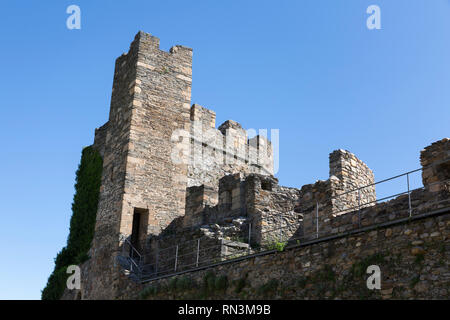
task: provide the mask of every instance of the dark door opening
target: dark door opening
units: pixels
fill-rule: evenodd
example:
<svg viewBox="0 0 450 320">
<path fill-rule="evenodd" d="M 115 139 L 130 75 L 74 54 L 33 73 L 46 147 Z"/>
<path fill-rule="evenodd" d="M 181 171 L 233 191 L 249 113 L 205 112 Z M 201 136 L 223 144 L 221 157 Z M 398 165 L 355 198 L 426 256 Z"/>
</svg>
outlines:
<svg viewBox="0 0 450 320">
<path fill-rule="evenodd" d="M 131 243 L 134 248 L 137 248 L 139 243 L 140 228 L 141 220 L 140 222 L 141 214 L 135 210 L 133 216 L 132 232 L 131 237 Z"/>
<path fill-rule="evenodd" d="M 140 252 L 142 248 L 141 247 L 141 243 L 145 238 L 147 229 L 148 219 L 148 209 L 143 209 L 135 208 L 133 213 L 132 230 L 131 237 L 130 241 L 132 246 L 138 251 Z M 136 252 L 130 247 L 130 257 L 136 257 Z"/>
</svg>

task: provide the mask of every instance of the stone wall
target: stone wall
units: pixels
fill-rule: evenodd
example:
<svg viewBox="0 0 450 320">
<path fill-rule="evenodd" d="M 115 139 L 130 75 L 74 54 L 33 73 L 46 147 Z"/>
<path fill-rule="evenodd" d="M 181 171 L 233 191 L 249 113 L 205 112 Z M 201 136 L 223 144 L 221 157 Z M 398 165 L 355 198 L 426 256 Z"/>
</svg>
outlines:
<svg viewBox="0 0 450 320">
<path fill-rule="evenodd" d="M 333 196 L 340 196 L 332 201 L 334 215 L 344 214 L 349 210 L 353 210 L 359 206 L 363 207 L 373 205 L 376 198 L 375 186 L 370 186 L 375 182 L 373 173 L 364 162 L 360 160 L 353 154 L 345 150 L 340 149 L 331 153 L 329 157 L 330 161 L 330 178 L 336 177 L 339 181 L 333 185 Z"/>
<path fill-rule="evenodd" d="M 203 185 L 199 186 L 194 186 L 187 188 L 186 201 L 186 212 L 183 218 L 183 227 L 198 226 L 204 223 L 204 213 L 207 207 L 211 207 L 215 204 L 217 204 L 218 192 L 211 187 Z"/>
<path fill-rule="evenodd" d="M 246 130 L 238 123 L 232 120 L 227 120 L 216 129 L 215 128 L 216 113 L 195 103 L 191 108 L 190 118 L 191 122 L 189 158 L 188 169 L 188 187 L 193 186 L 206 185 L 212 187 L 217 190 L 219 180 L 224 176 L 241 172 L 245 174 L 256 173 L 267 175 L 273 175 L 273 162 L 272 145 L 265 137 L 258 136 L 248 139 Z"/>
<path fill-rule="evenodd" d="M 127 235 L 131 233 L 132 208 L 143 208 L 148 210 L 149 219 L 148 228 L 145 234 L 157 234 L 177 217 L 185 214 L 185 196 L 187 181 L 187 166 L 183 163 L 176 163 L 171 159 L 172 152 L 175 146 L 189 141 L 171 141 L 173 131 L 189 128 L 192 67 L 192 50 L 181 46 L 172 47 L 170 52 L 160 51 L 159 46 L 159 39 L 141 32 L 139 36 L 139 48 L 136 69 L 137 75 L 134 83 L 129 83 L 129 89 L 134 96 L 129 137 L 129 145 L 125 180 L 124 209 L 122 215 L 121 233 Z"/>
<path fill-rule="evenodd" d="M 138 32 L 128 51 L 116 60 L 109 121 L 95 132 L 94 146 L 104 158 L 104 165 L 95 233 L 91 251 L 91 263 L 85 265 L 89 278 L 82 292 L 83 298 L 115 298 L 126 284 L 122 283 L 120 270 L 116 258 L 123 246 L 123 239 L 129 239 L 139 250 L 143 250 L 148 236 L 157 235 L 166 229 L 181 228 L 201 223 L 205 215 L 199 215 L 200 211 L 219 204 L 219 179 L 228 174 L 258 172 L 265 174 L 273 173 L 273 161 L 271 143 L 260 137 L 248 140 L 245 130 L 237 123 L 230 120 L 215 129 L 215 112 L 195 104 L 190 106 L 192 70 L 192 50 L 182 46 L 173 46 L 168 53 L 159 49 L 159 39 L 144 32 Z M 215 219 L 225 211 L 217 208 L 211 211 L 211 219 Z M 186 192 L 187 186 L 198 186 L 202 191 L 191 189 Z M 186 213 L 185 226 L 177 224 Z"/>
<path fill-rule="evenodd" d="M 415 190 L 391 200 L 379 203 L 364 204 L 359 207 L 353 205 L 347 208 L 345 214 L 336 214 L 336 210 L 342 209 L 334 205 L 343 197 L 343 202 L 350 203 L 355 199 L 349 199 L 345 193 L 341 194 L 336 191 L 350 190 L 361 182 L 370 183 L 374 176 L 368 168 L 351 153 L 338 151 L 331 153 L 330 172 L 339 176 L 332 175 L 329 180 L 306 185 L 299 189 L 282 187 L 274 177 L 256 174 L 245 175 L 241 173 L 225 176 L 219 180 L 219 204 L 213 207 L 205 205 L 214 190 L 205 191 L 204 186 L 192 187 L 192 199 L 187 199 L 187 205 L 195 208 L 192 213 L 180 218 L 183 223 L 173 225 L 173 246 L 179 243 L 195 240 L 195 236 L 192 232 L 186 237 L 187 226 L 193 230 L 205 230 L 205 224 L 212 223 L 217 230 L 223 228 L 222 222 L 241 215 L 247 225 L 232 236 L 241 238 L 241 248 L 245 244 L 248 251 L 257 252 L 278 245 L 285 246 L 312 240 L 320 237 L 337 235 L 360 228 L 418 215 L 450 207 L 450 199 L 448 191 L 434 192 L 427 188 Z M 351 168 L 361 167 L 365 169 L 363 178 L 358 178 L 358 171 L 336 166 L 336 160 L 350 163 L 349 159 L 360 164 Z M 435 163 L 435 153 L 422 153 L 422 159 L 428 163 Z M 218 243 L 225 239 L 224 233 L 220 232 L 208 235 Z M 362 193 L 365 198 L 375 200 L 375 189 L 370 185 L 371 192 Z M 439 172 L 439 180 L 443 183 L 448 177 Z M 191 252 L 195 252 L 195 248 L 191 248 Z M 439 158 L 440 164 L 443 158 Z M 438 182 L 434 178 L 433 183 Z M 222 248 L 226 247 L 222 242 Z"/>
<path fill-rule="evenodd" d="M 95 134 L 93 147 L 99 152 L 102 157 L 103 158 L 105 154 L 106 141 L 108 125 L 108 121 L 102 126 L 100 127 L 95 129 Z"/>
<path fill-rule="evenodd" d="M 250 138 L 240 124 L 229 119 L 215 129 L 215 112 L 195 104 L 190 106 L 192 70 L 192 49 L 174 45 L 169 52 L 159 50 L 159 39 L 144 32 L 138 32 L 128 51 L 116 60 L 109 121 L 95 131 L 94 146 L 103 157 L 103 172 L 94 238 L 89 254 L 91 259 L 82 265 L 82 290 L 75 296 L 84 299 L 110 299 L 127 297 L 126 292 L 136 292 L 140 286 L 129 280 L 121 267 L 127 263 L 128 239 L 144 255 L 148 275 L 159 271 L 154 268 L 180 271 L 193 264 L 201 266 L 214 261 L 223 261 L 227 255 L 239 256 L 265 249 L 272 243 L 286 245 L 300 244 L 324 235 L 340 236 L 353 229 L 450 207 L 448 192 L 450 188 L 449 139 L 443 139 L 424 149 L 421 154 L 422 175 L 425 188 L 377 205 L 373 172 L 349 151 L 337 150 L 330 154 L 330 176 L 328 180 L 306 185 L 299 189 L 280 186 L 273 176 L 273 152 L 271 143 L 263 135 Z M 251 279 L 257 282 L 267 278 L 267 272 L 280 275 L 280 283 L 292 281 L 292 275 L 284 274 L 284 269 L 296 271 L 299 265 L 303 276 L 317 277 L 323 265 L 335 260 L 333 272 L 348 269 L 349 260 L 338 258 L 348 256 L 351 262 L 361 258 L 353 253 L 370 254 L 377 250 L 369 241 L 387 238 L 405 248 L 411 234 L 433 234 L 431 238 L 448 241 L 446 214 L 436 218 L 428 218 L 424 226 L 417 220 L 411 232 L 400 229 L 386 231 L 385 238 L 376 233 L 362 233 L 357 237 L 340 238 L 342 247 L 332 241 L 293 249 L 276 257 L 277 262 L 271 262 L 270 255 L 235 263 L 238 268 L 256 267 Z M 312 249 L 327 252 L 328 245 L 340 247 L 331 253 L 315 255 L 304 260 Z M 281 293 L 289 297 L 317 297 L 298 289 L 295 294 Z M 334 296 L 353 297 L 349 291 L 335 289 Z M 431 267 L 436 267 L 437 251 L 431 251 Z M 194 256 L 199 239 L 206 249 Z M 233 277 L 234 271 L 222 265 L 217 271 L 227 271 Z M 399 262 L 406 267 L 409 260 L 405 258 Z M 389 245 L 384 242 L 378 244 L 387 250 Z M 445 291 L 429 294 L 436 298 Z M 267 271 L 257 271 L 267 263 Z M 368 250 L 363 251 L 353 250 L 362 246 Z M 382 254 L 391 257 L 391 251 Z M 317 268 L 308 268 L 315 263 Z M 234 297 L 228 293 L 224 297 Z"/>
<path fill-rule="evenodd" d="M 345 215 L 361 208 L 376 205 L 376 193 L 374 183 L 374 175 L 367 165 L 359 159 L 353 154 L 348 151 L 339 149 L 332 152 L 329 156 L 330 179 L 324 181 L 320 180 L 313 184 L 304 185 L 300 190 L 299 200 L 294 210 L 303 216 L 303 234 L 305 238 L 314 238 L 329 233 L 331 226 L 330 221 L 340 215 Z"/>
<path fill-rule="evenodd" d="M 299 200 L 294 210 L 298 214 L 302 216 L 302 225 L 303 229 L 302 234 L 304 238 L 309 239 L 315 238 L 321 235 L 323 226 L 328 223 L 333 216 L 333 207 L 331 198 L 333 194 L 333 188 L 339 185 L 339 179 L 332 177 L 326 181 L 322 180 L 319 180 L 312 184 L 305 185 L 300 189 Z"/>
<path fill-rule="evenodd" d="M 150 234 L 159 232 L 170 224 L 176 217 L 185 215 L 185 197 L 187 182 L 187 164 L 172 162 L 171 155 L 176 144 L 188 144 L 189 140 L 171 141 L 172 133 L 177 130 L 189 130 L 190 122 L 190 105 L 192 62 L 192 50 L 181 46 L 172 47 L 169 53 L 159 50 L 159 39 L 143 32 L 139 32 L 130 46 L 130 51 L 117 59 L 116 64 L 109 120 L 107 128 L 103 127 L 96 132 L 96 144 L 100 145 L 104 141 L 104 163 L 102 183 L 96 227 L 92 250 L 92 263 L 89 272 L 92 278 L 83 295 L 87 298 L 115 298 L 121 285 L 119 271 L 115 258 L 122 239 L 132 235 L 133 219 L 137 215 L 141 216 L 138 238 L 142 241 Z"/>
<path fill-rule="evenodd" d="M 449 162 L 448 152 L 450 145 L 447 139 L 443 139 L 424 149 L 421 154 L 423 185 L 427 188 L 412 191 L 410 195 L 406 194 L 385 202 L 377 203 L 375 189 L 373 185 L 373 175 L 370 169 L 353 155 L 346 151 L 339 150 L 330 154 L 330 179 L 326 181 L 319 181 L 314 184 L 303 186 L 300 191 L 300 199 L 294 211 L 303 215 L 303 234 L 310 239 L 319 236 L 339 233 L 362 226 L 366 226 L 423 213 L 428 211 L 440 209 L 450 206 L 448 182 L 450 175 L 448 168 Z M 349 195 L 348 191 L 364 185 L 370 186 L 361 190 L 361 209 L 358 208 L 359 200 Z"/>
<path fill-rule="evenodd" d="M 378 228 L 321 242 L 289 248 L 282 252 L 273 252 L 263 255 L 169 278 L 157 280 L 147 283 L 139 293 L 130 291 L 124 298 L 169 299 L 349 299 L 450 299 L 450 232 L 450 215 L 448 211 L 442 214 L 408 222 Z M 369 290 L 366 285 L 367 277 L 366 270 L 368 265 L 379 265 L 381 272 L 381 290 Z"/>
<path fill-rule="evenodd" d="M 187 270 L 195 267 L 202 266 L 221 261 L 241 253 L 248 254 L 250 248 L 245 238 L 248 233 L 248 220 L 244 217 L 231 218 L 231 217 L 217 223 L 204 224 L 200 227 L 182 227 L 181 224 L 171 229 L 167 229 L 161 234 L 157 236 L 152 236 L 147 239 L 144 265 L 148 266 L 144 270 L 144 277 L 167 274 L 177 271 Z"/>
<path fill-rule="evenodd" d="M 300 194 L 298 189 L 280 186 L 277 179 L 273 177 L 267 177 L 255 174 L 249 176 L 246 182 L 248 187 L 247 200 L 246 204 L 249 218 L 252 225 L 252 244 L 259 245 L 281 242 L 299 232 L 301 232 L 303 217 L 294 211 L 294 207 L 298 203 Z"/>
<path fill-rule="evenodd" d="M 330 172 L 339 176 L 332 175 L 328 181 L 319 181 L 314 184 L 304 186 L 300 189 L 284 187 L 279 185 L 277 179 L 269 175 L 252 173 L 248 174 L 241 172 L 224 176 L 219 179 L 217 192 L 213 187 L 203 185 L 188 188 L 186 200 L 186 214 L 173 222 L 167 232 L 174 234 L 173 246 L 195 238 L 186 238 L 186 230 L 198 229 L 210 224 L 215 224 L 220 228 L 225 220 L 242 216 L 247 222 L 250 230 L 242 230 L 241 234 L 236 235 L 246 246 L 250 242 L 253 247 L 248 250 L 262 250 L 285 243 L 305 240 L 317 237 L 325 232 L 330 233 L 333 226 L 331 219 L 336 216 L 333 212 L 343 207 L 337 207 L 331 198 L 343 190 L 347 191 L 358 184 L 373 182 L 373 175 L 364 163 L 348 152 L 336 151 L 330 155 Z M 370 192 L 362 193 L 365 199 L 376 197 L 374 188 L 370 186 Z M 344 200 L 339 203 L 348 203 L 350 209 L 354 204 L 348 195 L 343 195 Z M 362 167 L 366 175 L 362 178 L 358 178 Z M 223 235 L 217 235 L 216 241 L 222 241 Z M 153 241 L 166 241 L 166 239 L 155 240 Z M 228 126 L 234 125 L 231 121 Z"/>
<path fill-rule="evenodd" d="M 421 165 L 425 168 L 422 172 L 423 185 L 433 192 L 437 192 L 441 190 L 450 190 L 450 150 L 450 138 L 445 138 L 434 143 L 422 150 L 420 155 Z M 446 183 L 436 183 L 444 181 Z"/>
</svg>

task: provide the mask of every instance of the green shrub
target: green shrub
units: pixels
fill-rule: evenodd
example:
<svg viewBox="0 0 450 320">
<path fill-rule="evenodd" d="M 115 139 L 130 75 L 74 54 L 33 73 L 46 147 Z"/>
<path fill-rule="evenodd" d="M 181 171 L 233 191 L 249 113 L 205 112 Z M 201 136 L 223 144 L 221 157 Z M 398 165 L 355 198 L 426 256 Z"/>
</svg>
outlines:
<svg viewBox="0 0 450 320">
<path fill-rule="evenodd" d="M 320 271 L 319 270 L 315 276 L 315 280 L 318 281 L 329 281 L 334 282 L 335 280 L 336 275 L 334 271 L 330 265 L 325 265 Z"/>
<path fill-rule="evenodd" d="M 177 284 L 178 280 L 176 277 L 169 279 L 168 287 L 169 291 L 174 292 L 175 292 L 177 288 Z"/>
<path fill-rule="evenodd" d="M 60 299 L 64 291 L 69 274 L 65 274 L 69 265 L 78 265 L 84 262 L 89 258 L 87 253 L 90 248 L 94 233 L 98 200 L 101 183 L 102 163 L 102 159 L 99 153 L 91 146 L 83 149 L 80 163 L 76 175 L 75 193 L 72 205 L 72 216 L 70 222 L 70 229 L 67 244 L 57 255 L 55 259 L 55 267 L 53 272 L 48 279 L 46 287 L 42 291 L 42 300 L 55 300 Z"/>
<path fill-rule="evenodd" d="M 422 253 L 418 254 L 417 254 L 415 258 L 415 264 L 421 264 L 421 263 L 424 259 L 424 254 Z"/>
<path fill-rule="evenodd" d="M 219 291 L 224 291 L 227 289 L 228 285 L 228 279 L 226 275 L 223 275 L 215 279 L 215 289 Z"/>
<path fill-rule="evenodd" d="M 182 291 L 190 290 L 193 286 L 193 282 L 191 278 L 187 276 L 182 276 L 184 277 L 179 278 L 176 284 L 177 290 Z"/>
<path fill-rule="evenodd" d="M 380 253 L 376 253 L 366 258 L 365 258 L 358 262 L 353 264 L 352 267 L 351 271 L 351 275 L 357 277 L 361 277 L 366 274 L 366 271 L 369 265 L 378 265 L 384 262 L 384 254 Z"/>
<path fill-rule="evenodd" d="M 242 290 L 247 284 L 247 280 L 248 274 L 245 274 L 245 276 L 239 279 L 234 281 L 235 287 L 235 293 L 239 294 Z"/>
<path fill-rule="evenodd" d="M 420 275 L 417 275 L 413 277 L 410 281 L 410 288 L 414 288 L 416 284 L 420 281 Z"/>
<path fill-rule="evenodd" d="M 276 250 L 280 252 L 284 251 L 285 248 L 287 244 L 287 242 L 273 241 L 275 242 L 272 242 L 267 245 L 267 249 L 270 250 Z"/>
<path fill-rule="evenodd" d="M 278 280 L 276 279 L 271 279 L 265 284 L 259 287 L 257 291 L 260 295 L 266 296 L 271 293 L 274 293 L 278 287 Z"/>
<path fill-rule="evenodd" d="M 204 279 L 204 284 L 205 288 L 209 291 L 214 291 L 215 287 L 215 275 L 212 271 L 208 271 L 205 276 Z"/>
<path fill-rule="evenodd" d="M 308 281 L 307 277 L 302 277 L 298 279 L 297 279 L 296 283 L 298 287 L 303 289 L 304 288 L 306 287 Z"/>
<path fill-rule="evenodd" d="M 144 288 L 139 294 L 139 299 L 144 300 L 148 298 L 149 296 L 153 296 L 157 294 L 158 292 L 158 288 L 155 286 L 151 286 Z"/>
<path fill-rule="evenodd" d="M 42 293 L 42 298 L 48 300 L 56 300 L 60 299 L 66 287 L 66 282 L 69 275 L 66 272 L 67 268 L 65 267 L 58 269 L 53 271 L 53 272 L 48 279 L 47 284 L 45 288 Z"/>
</svg>

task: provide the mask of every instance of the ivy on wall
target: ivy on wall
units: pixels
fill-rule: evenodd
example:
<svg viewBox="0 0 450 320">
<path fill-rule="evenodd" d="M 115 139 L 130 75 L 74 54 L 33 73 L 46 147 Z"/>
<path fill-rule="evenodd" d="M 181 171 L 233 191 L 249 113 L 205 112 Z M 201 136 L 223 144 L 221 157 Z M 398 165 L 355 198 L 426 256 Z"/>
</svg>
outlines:
<svg viewBox="0 0 450 320">
<path fill-rule="evenodd" d="M 45 300 L 56 300 L 61 298 L 65 288 L 68 275 L 66 272 L 68 265 L 80 265 L 88 259 L 88 251 L 90 248 L 94 233 L 98 201 L 101 183 L 102 165 L 102 159 L 99 153 L 91 146 L 83 149 L 80 163 L 76 174 L 75 193 L 72 205 L 72 215 L 70 223 L 70 230 L 66 245 L 57 255 L 55 259 L 55 266 L 54 270 L 48 279 L 46 287 L 42 291 L 41 299 Z"/>
</svg>

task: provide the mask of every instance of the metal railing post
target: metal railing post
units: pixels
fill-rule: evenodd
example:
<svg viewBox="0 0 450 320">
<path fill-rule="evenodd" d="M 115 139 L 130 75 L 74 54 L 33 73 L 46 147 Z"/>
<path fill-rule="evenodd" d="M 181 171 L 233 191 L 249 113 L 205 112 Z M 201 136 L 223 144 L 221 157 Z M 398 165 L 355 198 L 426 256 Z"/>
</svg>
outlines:
<svg viewBox="0 0 450 320">
<path fill-rule="evenodd" d="M 176 246 L 175 261 L 175 266 L 174 270 L 176 273 L 177 268 L 178 256 L 178 245 Z"/>
<path fill-rule="evenodd" d="M 199 264 L 199 260 L 200 244 L 200 237 L 197 242 L 197 251 L 196 262 L 196 266 L 197 268 Z"/>
<path fill-rule="evenodd" d="M 139 271 L 141 270 L 142 266 L 143 259 L 143 255 L 139 254 L 141 255 L 138 255 L 139 260 L 138 261 L 138 265 Z M 143 248 L 146 246 L 143 244 L 141 244 L 141 248 Z"/>
<path fill-rule="evenodd" d="M 319 221 L 318 217 L 319 213 L 319 208 L 318 201 L 316 201 L 316 238 L 320 237 L 319 236 Z"/>
<path fill-rule="evenodd" d="M 251 223 L 249 223 L 248 239 L 248 254 L 252 253 L 251 252 Z"/>
<path fill-rule="evenodd" d="M 281 214 L 279 217 L 279 242 L 282 242 L 282 236 L 281 221 Z"/>
<path fill-rule="evenodd" d="M 375 188 L 375 185 L 405 176 L 406 175 L 407 184 L 409 217 L 412 217 L 412 192 L 426 188 L 426 186 L 415 189 L 411 189 L 409 174 L 420 171 L 421 169 L 412 171 L 374 183 L 357 187 L 343 193 L 331 196 L 331 203 L 333 206 L 337 204 L 332 200 L 345 195 L 352 195 L 347 199 L 351 200 L 351 206 L 345 203 L 338 213 L 346 213 L 351 212 L 351 224 L 354 226 L 354 215 L 355 209 L 357 206 L 359 229 L 362 225 L 362 204 L 366 205 L 365 209 L 368 209 L 373 203 L 377 203 L 381 201 L 395 197 L 397 198 L 401 196 L 404 197 L 404 191 L 393 195 L 377 199 L 372 200 L 374 196 L 369 196 L 372 189 L 365 191 L 364 197 L 365 195 L 364 203 L 362 203 L 362 188 Z M 178 269 L 179 258 L 188 255 L 193 255 L 193 251 L 187 251 L 187 248 L 179 254 L 179 245 L 183 243 L 181 242 L 177 245 L 159 250 L 159 244 L 156 248 L 155 253 L 155 274 L 157 277 L 159 265 L 159 261 L 162 257 L 162 269 L 161 273 L 166 274 L 172 274 L 184 272 L 192 268 L 194 263 L 185 263 L 185 267 L 181 263 L 181 269 Z M 122 248 L 122 252 L 125 256 L 121 258 L 128 258 L 130 263 L 129 269 L 133 276 L 137 275 L 139 279 L 143 280 L 145 283 L 149 280 L 145 271 L 149 261 L 151 256 L 147 260 L 145 245 L 137 246 L 142 252 L 141 254 L 132 244 L 129 240 L 125 238 Z M 276 240 L 276 235 L 273 235 L 273 231 L 276 231 L 276 226 L 264 231 L 258 223 L 257 230 L 255 248 L 254 247 L 255 252 L 264 251 L 270 251 L 270 247 L 266 244 L 272 245 Z M 288 211 L 284 211 L 279 214 L 279 219 L 278 223 L 279 227 L 279 239 L 281 243 L 282 239 L 287 238 L 286 243 L 296 239 L 313 239 L 313 235 L 303 234 L 304 230 L 300 230 L 299 238 L 295 238 L 290 239 L 289 235 L 292 231 L 289 223 L 286 219 L 287 223 L 283 225 L 284 214 Z M 225 238 L 220 238 L 221 254 L 220 252 L 221 261 L 225 261 L 228 260 L 228 245 L 224 239 Z M 320 238 L 319 203 L 316 198 L 315 219 L 315 228 L 316 238 Z M 307 232 L 311 231 L 314 226 L 314 219 L 311 215 L 315 213 L 310 211 L 311 208 L 306 211 L 302 212 L 309 215 L 308 220 L 304 220 Z M 213 258 L 208 260 L 208 259 L 211 254 L 207 252 L 203 255 L 207 258 L 201 263 L 206 266 L 217 264 L 217 252 L 214 250 Z M 250 255 L 253 250 L 251 246 L 252 236 L 252 223 L 248 222 L 248 254 Z M 171 251 L 173 247 L 176 247 L 175 258 L 174 272 L 170 272 Z M 195 266 L 199 268 L 200 244 L 200 237 L 197 240 L 197 249 Z M 330 228 L 324 223 L 322 234 L 325 236 L 330 234 Z M 205 243 L 203 251 L 209 250 L 209 248 L 217 248 L 218 245 L 216 241 L 214 245 L 210 247 Z M 356 206 L 353 200 L 353 192 L 358 191 L 357 197 L 358 205 Z M 160 258 L 158 253 L 166 250 L 170 250 Z M 375 221 L 371 221 L 366 219 L 366 224 L 372 225 L 376 224 Z M 287 234 L 283 234 L 283 228 L 286 228 L 288 232 Z M 327 210 L 324 210 L 324 216 L 326 219 Z M 165 269 L 167 262 L 169 270 Z M 342 205 L 338 202 L 338 209 Z M 276 247 L 280 247 L 278 243 L 275 243 Z M 357 228 L 352 226 L 352 231 Z M 278 224 L 275 220 L 272 224 Z M 445 183 L 450 182 L 448 178 Z M 122 266 L 126 269 L 126 264 Z M 194 243 L 195 239 L 190 240 Z M 245 242 L 245 239 L 239 241 Z M 263 238 L 267 236 L 267 240 Z M 298 245 L 300 240 L 297 240 Z M 443 183 L 440 181 L 436 183 Z M 367 210 L 364 212 L 368 214 Z M 138 259 L 135 260 L 136 255 Z M 402 221 L 400 218 L 398 221 Z M 194 244 L 192 248 L 194 250 Z M 152 270 L 150 267 L 148 270 Z M 245 255 L 245 250 L 243 252 Z"/>
<path fill-rule="evenodd" d="M 412 216 L 411 199 L 410 187 L 409 178 L 409 173 L 406 174 L 407 180 L 408 196 L 409 215 L 410 217 Z"/>
<path fill-rule="evenodd" d="M 155 256 L 156 254 L 155 261 L 155 276 L 157 276 L 158 272 L 159 255 L 159 254 L 159 245 L 156 250 Z"/>
<path fill-rule="evenodd" d="M 360 228 L 361 226 L 361 191 L 359 190 L 361 190 L 358 186 L 358 224 Z"/>
</svg>

